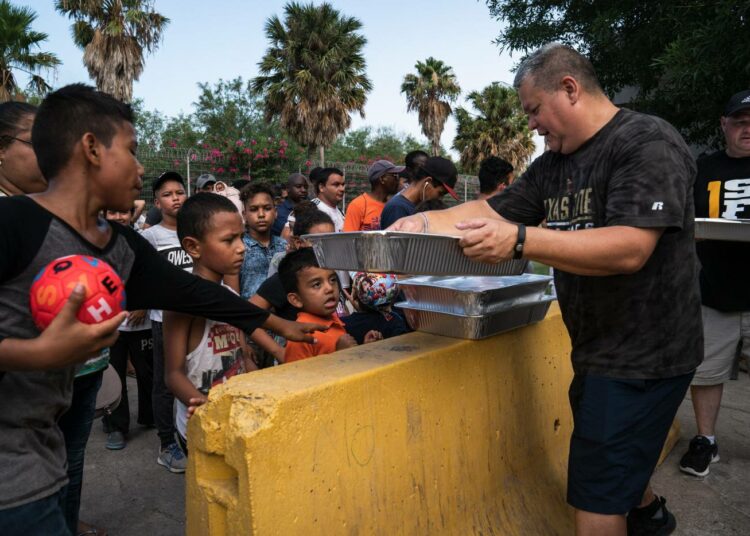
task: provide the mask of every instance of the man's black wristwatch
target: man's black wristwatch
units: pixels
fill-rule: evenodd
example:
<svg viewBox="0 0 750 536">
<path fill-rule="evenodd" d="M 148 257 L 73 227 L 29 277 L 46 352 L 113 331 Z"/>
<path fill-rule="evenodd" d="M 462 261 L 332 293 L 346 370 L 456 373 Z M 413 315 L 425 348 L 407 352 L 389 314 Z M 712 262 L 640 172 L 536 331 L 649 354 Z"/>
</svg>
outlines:
<svg viewBox="0 0 750 536">
<path fill-rule="evenodd" d="M 526 226 L 523 224 L 518 224 L 518 231 L 517 240 L 513 250 L 513 259 L 522 259 L 523 255 L 524 244 L 526 236 Z"/>
</svg>

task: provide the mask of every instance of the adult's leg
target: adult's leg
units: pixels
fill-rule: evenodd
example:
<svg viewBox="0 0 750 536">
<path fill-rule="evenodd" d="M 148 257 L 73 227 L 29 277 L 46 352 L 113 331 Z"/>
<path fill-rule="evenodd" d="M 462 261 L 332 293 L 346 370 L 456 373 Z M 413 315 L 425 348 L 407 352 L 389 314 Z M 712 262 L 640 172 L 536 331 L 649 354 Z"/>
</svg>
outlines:
<svg viewBox="0 0 750 536">
<path fill-rule="evenodd" d="M 681 471 L 696 476 L 706 476 L 710 470 L 710 464 L 719 460 L 718 445 L 715 438 L 717 421 L 723 392 L 723 384 L 730 379 L 740 340 L 741 330 L 741 313 L 723 312 L 702 306 L 702 318 L 704 330 L 704 360 L 697 369 L 691 385 L 691 395 L 697 428 L 697 435 L 690 441 L 688 449 L 680 459 L 679 466 Z"/>
<path fill-rule="evenodd" d="M 75 379 L 71 406 L 67 412 L 59 419 L 58 424 L 64 436 L 66 447 L 69 483 L 63 488 L 63 509 L 69 531 L 73 534 L 77 534 L 78 519 L 83 473 L 85 451 L 94 418 L 97 393 L 101 385 L 103 372 L 101 370 Z"/>
<path fill-rule="evenodd" d="M 52 535 L 67 536 L 73 534 L 68 527 L 63 510 L 62 499 L 62 489 L 53 495 L 16 507 L 0 510 L 0 534 L 7 536 Z"/>
<path fill-rule="evenodd" d="M 152 321 L 153 345 L 153 382 L 152 399 L 154 420 L 162 450 L 176 442 L 173 412 L 174 402 L 174 397 L 165 384 L 164 374 L 165 370 L 163 347 L 163 331 L 161 322 Z"/>
<path fill-rule="evenodd" d="M 715 385 L 691 385 L 691 395 L 694 412 L 696 420 L 698 435 L 706 437 L 716 435 L 715 428 L 717 421 L 723 393 L 723 383 Z"/>
<path fill-rule="evenodd" d="M 625 515 L 605 515 L 588 512 L 576 509 L 575 511 L 576 533 L 577 536 L 626 536 L 627 532 Z"/>
<path fill-rule="evenodd" d="M 570 398 L 574 419 L 574 427 L 570 451 L 568 487 L 568 501 L 576 510 L 577 530 L 579 534 L 624 534 L 633 526 L 638 529 L 654 526 L 659 529 L 673 530 L 675 518 L 663 508 L 663 500 L 653 504 L 655 517 L 652 521 L 651 508 L 625 520 L 625 515 L 651 495 L 648 484 L 673 419 L 690 382 L 692 374 L 664 380 L 622 380 L 600 377 L 576 376 L 571 384 Z M 638 518 L 638 524 L 630 523 Z"/>
<path fill-rule="evenodd" d="M 114 345 L 110 348 L 110 363 L 118 374 L 122 386 L 120 403 L 110 415 L 105 415 L 103 418 L 106 433 L 118 431 L 124 434 L 128 434 L 130 422 L 130 410 L 129 406 L 126 376 L 129 344 L 127 338 L 128 332 L 121 331 L 117 340 Z"/>
</svg>

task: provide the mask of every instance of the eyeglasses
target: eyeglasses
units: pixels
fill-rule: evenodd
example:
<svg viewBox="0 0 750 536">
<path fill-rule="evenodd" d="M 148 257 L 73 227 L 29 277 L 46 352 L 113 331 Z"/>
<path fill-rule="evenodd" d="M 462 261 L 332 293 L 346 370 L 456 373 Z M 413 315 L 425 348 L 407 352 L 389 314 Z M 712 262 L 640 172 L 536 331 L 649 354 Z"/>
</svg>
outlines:
<svg viewBox="0 0 750 536">
<path fill-rule="evenodd" d="M 32 142 L 30 140 L 26 140 L 13 136 L 8 135 L 4 136 L 4 137 L 27 144 L 27 145 L 32 146 Z"/>
</svg>

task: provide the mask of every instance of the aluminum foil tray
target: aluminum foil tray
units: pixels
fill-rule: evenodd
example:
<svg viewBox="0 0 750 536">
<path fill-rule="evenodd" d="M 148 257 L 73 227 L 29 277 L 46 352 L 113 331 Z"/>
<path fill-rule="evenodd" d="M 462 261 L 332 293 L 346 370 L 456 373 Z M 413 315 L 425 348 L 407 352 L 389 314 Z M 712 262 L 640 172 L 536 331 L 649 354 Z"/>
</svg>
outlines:
<svg viewBox="0 0 750 536">
<path fill-rule="evenodd" d="M 478 340 L 541 321 L 546 315 L 550 305 L 556 299 L 552 297 L 545 297 L 536 302 L 521 304 L 510 309 L 481 316 L 467 316 L 422 309 L 418 306 L 403 301 L 395 306 L 402 308 L 410 325 L 416 330 L 433 334 L 457 338 Z"/>
<path fill-rule="evenodd" d="M 737 241 L 750 242 L 750 220 L 731 220 L 716 218 L 696 218 L 695 223 L 695 238 L 709 240 Z"/>
<path fill-rule="evenodd" d="M 490 313 L 505 310 L 524 303 L 537 302 L 544 294 L 553 277 L 533 274 L 523 274 L 516 276 L 493 276 L 455 277 L 423 276 L 400 280 L 399 285 L 409 303 L 416 304 L 423 309 L 469 316 Z"/>
<path fill-rule="evenodd" d="M 495 264 L 481 263 L 472 261 L 465 256 L 458 244 L 459 238 L 451 236 L 385 231 L 333 233 L 309 235 L 302 237 L 311 243 L 320 266 L 332 269 L 397 274 L 426 275 L 517 275 L 522 273 L 527 262 L 523 260 L 513 260 Z"/>
</svg>

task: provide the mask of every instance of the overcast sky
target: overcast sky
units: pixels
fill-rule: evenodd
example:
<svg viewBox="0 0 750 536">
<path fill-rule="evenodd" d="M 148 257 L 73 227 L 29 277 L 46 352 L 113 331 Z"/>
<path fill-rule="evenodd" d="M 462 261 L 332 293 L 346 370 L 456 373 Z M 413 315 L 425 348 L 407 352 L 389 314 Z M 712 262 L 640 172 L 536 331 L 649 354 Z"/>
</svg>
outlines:
<svg viewBox="0 0 750 536">
<path fill-rule="evenodd" d="M 374 86 L 365 106 L 366 117 L 353 116 L 353 126 L 389 126 L 400 132 L 422 137 L 416 114 L 406 112 L 406 102 L 399 90 L 403 76 L 414 69 L 415 62 L 433 56 L 452 66 L 463 92 L 458 104 L 463 103 L 468 92 L 481 89 L 493 81 L 512 83 L 512 67 L 519 57 L 512 58 L 492 43 L 499 33 L 500 23 L 491 19 L 486 4 L 475 0 L 382 0 L 378 1 L 332 0 L 332 4 L 344 14 L 358 18 L 363 24 L 362 30 L 368 41 L 364 51 L 368 74 Z M 134 97 L 143 99 L 147 109 L 156 109 L 168 115 L 192 111 L 192 104 L 198 97 L 197 83 L 232 79 L 240 75 L 247 80 L 257 75 L 257 65 L 268 46 L 262 27 L 270 15 L 282 15 L 285 2 L 273 0 L 212 0 L 155 0 L 156 10 L 171 19 L 157 53 L 147 57 L 144 72 L 134 87 Z M 34 0 L 27 2 L 39 15 L 32 28 L 50 35 L 44 49 L 56 53 L 63 62 L 52 85 L 57 87 L 74 82 L 89 81 L 88 74 L 82 64 L 82 51 L 75 47 L 70 36 L 70 21 L 55 12 L 53 0 Z M 452 117 L 448 120 L 441 142 L 447 149 L 452 145 L 456 126 Z"/>
</svg>

